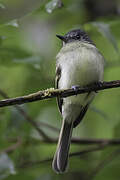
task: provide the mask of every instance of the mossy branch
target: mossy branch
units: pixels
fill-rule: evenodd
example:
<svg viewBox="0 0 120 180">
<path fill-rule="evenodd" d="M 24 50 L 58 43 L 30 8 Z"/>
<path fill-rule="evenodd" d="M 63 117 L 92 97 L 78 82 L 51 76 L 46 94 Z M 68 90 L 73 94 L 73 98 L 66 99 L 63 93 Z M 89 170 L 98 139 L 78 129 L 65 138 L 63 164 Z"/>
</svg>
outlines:
<svg viewBox="0 0 120 180">
<path fill-rule="evenodd" d="M 75 95 L 80 94 L 86 93 L 91 91 L 95 91 L 95 92 L 106 89 L 115 88 L 120 87 L 120 80 L 115 80 L 117 81 L 102 82 L 90 85 L 85 87 L 74 89 L 73 88 L 69 89 L 56 89 L 52 88 L 34 93 L 24 96 L 14 98 L 6 99 L 0 101 L 0 107 L 9 106 L 18 104 L 22 104 L 36 101 L 47 99 L 53 98 L 59 96 L 64 98 L 66 97 Z"/>
</svg>

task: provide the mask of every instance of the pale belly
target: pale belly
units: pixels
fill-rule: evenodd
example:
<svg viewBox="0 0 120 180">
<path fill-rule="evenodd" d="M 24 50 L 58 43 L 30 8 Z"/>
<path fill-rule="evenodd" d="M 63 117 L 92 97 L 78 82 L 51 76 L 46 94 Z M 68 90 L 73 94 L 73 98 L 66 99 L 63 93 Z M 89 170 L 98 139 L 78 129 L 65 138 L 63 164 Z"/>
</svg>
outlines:
<svg viewBox="0 0 120 180">
<path fill-rule="evenodd" d="M 72 55 L 75 56 L 71 61 L 70 62 L 71 54 L 68 54 L 69 57 L 65 57 L 65 60 L 61 67 L 62 68 L 61 77 L 59 83 L 59 87 L 62 88 L 70 88 L 74 85 L 78 85 L 83 86 L 96 82 L 100 81 L 102 80 L 103 72 L 103 68 L 101 63 L 98 58 L 94 56 L 90 57 L 83 56 L 77 57 L 76 56 L 77 55 Z"/>
<path fill-rule="evenodd" d="M 78 85 L 82 87 L 99 81 L 102 81 L 103 77 L 103 58 L 98 52 L 95 48 L 85 48 L 85 46 L 79 48 L 79 52 L 77 48 L 76 49 L 75 51 L 68 51 L 68 53 L 62 54 L 59 59 L 58 64 L 59 65 L 61 66 L 61 77 L 59 81 L 59 88 L 61 89 L 65 89 L 70 88 L 73 86 Z M 77 95 L 65 98 L 64 101 L 64 110 L 70 106 L 72 104 L 78 106 L 85 106 L 86 104 L 91 102 L 95 94 L 95 92 L 93 92 L 89 95 L 91 96 L 87 96 L 88 93 L 84 94 Z"/>
</svg>

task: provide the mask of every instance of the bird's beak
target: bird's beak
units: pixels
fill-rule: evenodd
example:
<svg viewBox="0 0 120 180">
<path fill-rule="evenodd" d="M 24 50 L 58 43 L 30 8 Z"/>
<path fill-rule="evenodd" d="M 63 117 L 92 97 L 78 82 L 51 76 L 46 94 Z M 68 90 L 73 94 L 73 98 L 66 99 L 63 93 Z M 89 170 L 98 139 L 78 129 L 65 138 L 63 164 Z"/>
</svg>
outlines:
<svg viewBox="0 0 120 180">
<path fill-rule="evenodd" d="M 56 35 L 59 39 L 65 42 L 66 42 L 66 38 L 64 36 L 60 35 Z"/>
</svg>

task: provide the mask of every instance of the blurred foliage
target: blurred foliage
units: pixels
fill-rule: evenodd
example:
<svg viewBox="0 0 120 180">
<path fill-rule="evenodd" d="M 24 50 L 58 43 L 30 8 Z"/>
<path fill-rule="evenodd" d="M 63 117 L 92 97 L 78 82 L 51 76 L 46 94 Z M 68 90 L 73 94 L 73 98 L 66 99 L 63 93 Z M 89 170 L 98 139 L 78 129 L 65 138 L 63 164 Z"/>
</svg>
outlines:
<svg viewBox="0 0 120 180">
<path fill-rule="evenodd" d="M 0 90 L 7 93 L 10 97 L 14 97 L 27 94 L 51 87 L 54 87 L 55 67 L 55 57 L 61 46 L 61 42 L 56 38 L 55 34 L 63 34 L 74 28 L 84 28 L 88 33 L 106 59 L 105 72 L 104 79 L 107 81 L 120 79 L 120 6 L 120 2 L 111 0 L 73 0 L 65 0 L 62 2 L 59 0 L 25 0 L 0 0 Z M 36 131 L 17 110 L 15 107 L 0 108 L 0 147 L 1 151 L 0 156 L 0 179 L 13 180 L 25 179 L 34 180 L 57 180 L 62 179 L 68 180 L 79 179 L 84 180 L 88 174 L 92 173 L 98 164 L 116 148 L 114 147 L 110 147 L 100 152 L 89 153 L 87 155 L 70 158 L 69 171 L 63 175 L 57 175 L 52 171 L 51 162 L 44 162 L 35 164 L 30 166 L 29 162 L 34 162 L 43 160 L 52 157 L 55 151 L 56 145 L 54 144 L 47 144 L 40 142 L 41 137 L 39 135 Z M 119 88 L 115 89 L 111 89 L 100 92 L 95 99 L 81 124 L 74 131 L 74 136 L 84 138 L 120 138 L 120 111 L 119 113 L 120 102 L 119 98 L 120 94 Z M 55 99 L 49 99 L 51 100 L 32 103 L 20 107 L 39 125 L 49 137 L 58 137 L 58 132 L 48 128 L 40 123 L 42 122 L 60 128 L 61 118 L 57 108 Z M 96 180 L 118 180 L 120 176 L 119 165 L 120 167 L 120 156 L 114 159 L 98 172 L 94 178 Z M 23 143 L 9 154 L 5 154 L 3 150 L 16 143 L 17 137 L 21 137 Z M 88 146 L 83 146 L 71 145 L 71 151 L 74 152 L 87 148 Z M 21 165 L 27 163 L 26 167 Z M 1 99 L 5 99 L 4 98 L 1 94 Z"/>
</svg>

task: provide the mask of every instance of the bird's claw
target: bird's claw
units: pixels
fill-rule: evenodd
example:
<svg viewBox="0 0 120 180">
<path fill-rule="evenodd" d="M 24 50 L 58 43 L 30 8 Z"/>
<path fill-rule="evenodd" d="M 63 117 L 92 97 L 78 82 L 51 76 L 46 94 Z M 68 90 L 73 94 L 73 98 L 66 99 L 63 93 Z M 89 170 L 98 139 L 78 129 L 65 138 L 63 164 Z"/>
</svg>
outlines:
<svg viewBox="0 0 120 180">
<path fill-rule="evenodd" d="M 79 85 L 75 85 L 71 87 L 73 88 L 71 89 L 75 90 L 75 92 L 81 87 Z M 77 95 L 77 94 L 76 93 L 76 95 Z"/>
</svg>

